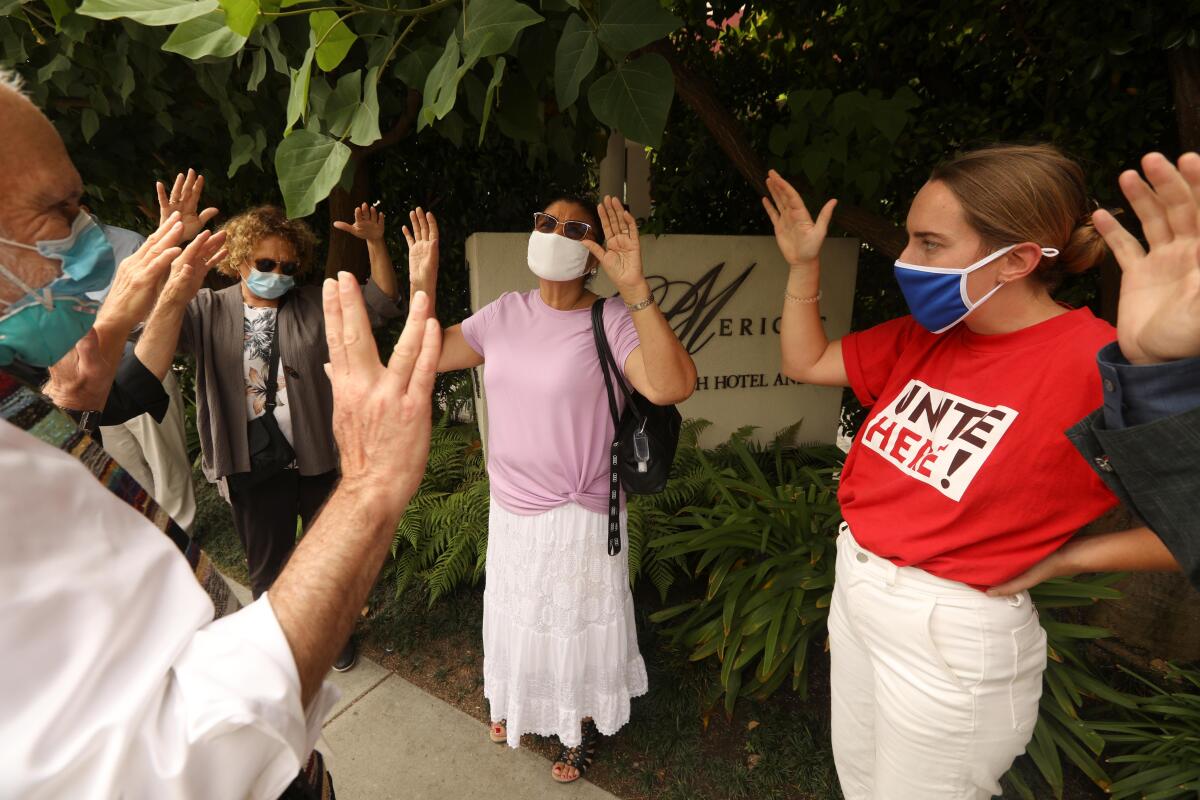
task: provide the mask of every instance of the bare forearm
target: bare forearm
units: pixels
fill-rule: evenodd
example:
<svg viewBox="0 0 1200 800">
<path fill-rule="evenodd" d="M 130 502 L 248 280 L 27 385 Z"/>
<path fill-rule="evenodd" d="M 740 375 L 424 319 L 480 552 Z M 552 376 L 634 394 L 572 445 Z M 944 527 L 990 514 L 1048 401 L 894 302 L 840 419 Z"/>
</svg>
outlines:
<svg viewBox="0 0 1200 800">
<path fill-rule="evenodd" d="M 1071 575 L 1083 573 L 1117 571 L 1151 572 L 1156 571 L 1179 571 L 1180 566 L 1160 539 L 1147 526 L 1123 531 L 1076 537 L 1058 552 L 1059 565 L 1055 572 L 1060 575 Z"/>
<path fill-rule="evenodd" d="M 352 630 L 357 616 L 374 584 L 391 543 L 398 516 L 387 510 L 394 504 L 380 502 L 365 490 L 343 483 L 337 487 L 311 529 L 302 539 L 269 593 L 272 606 L 292 650 L 300 679 L 303 705 L 308 705 Z"/>
<path fill-rule="evenodd" d="M 135 354 L 144 366 L 160 380 L 164 379 L 171 366 L 177 349 L 180 332 L 186 312 L 186 304 L 164 300 L 156 306 L 135 346 Z"/>
<path fill-rule="evenodd" d="M 680 402 L 693 394 L 696 382 L 696 369 L 693 361 L 674 332 L 657 304 L 653 303 L 649 307 L 630 313 L 638 335 L 645 367 L 646 379 L 665 400 Z M 631 305 L 642 301 L 651 295 L 650 287 L 643 280 L 641 286 L 622 291 L 622 300 Z"/>
<path fill-rule="evenodd" d="M 810 376 L 810 370 L 823 356 L 829 345 L 821 318 L 819 301 L 807 302 L 796 302 L 785 297 L 781 317 L 780 339 L 781 343 L 782 370 L 785 375 L 796 380 L 807 380 Z M 819 266 L 815 263 L 810 266 L 791 269 L 785 292 L 794 297 L 804 299 L 817 297 L 819 290 Z"/>
<path fill-rule="evenodd" d="M 371 272 L 371 278 L 381 290 L 393 300 L 397 299 L 399 295 L 394 266 L 383 239 L 367 241 Z"/>
</svg>

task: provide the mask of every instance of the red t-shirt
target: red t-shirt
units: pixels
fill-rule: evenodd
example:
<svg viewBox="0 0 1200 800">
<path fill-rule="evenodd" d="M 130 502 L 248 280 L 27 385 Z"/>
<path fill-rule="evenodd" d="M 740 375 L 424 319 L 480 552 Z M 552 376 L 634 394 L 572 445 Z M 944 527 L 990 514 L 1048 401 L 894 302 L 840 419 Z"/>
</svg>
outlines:
<svg viewBox="0 0 1200 800">
<path fill-rule="evenodd" d="M 980 335 L 961 324 L 941 335 L 930 334 L 908 315 L 842 339 L 843 359 L 852 390 L 870 411 L 847 458 L 838 495 L 843 514 L 859 544 L 901 566 L 915 566 L 937 576 L 985 589 L 1017 576 L 1062 546 L 1078 529 L 1114 506 L 1117 501 L 1066 437 L 1064 432 L 1103 403 L 1096 358 L 1098 350 L 1115 339 L 1114 328 L 1081 308 L 1010 334 Z"/>
</svg>

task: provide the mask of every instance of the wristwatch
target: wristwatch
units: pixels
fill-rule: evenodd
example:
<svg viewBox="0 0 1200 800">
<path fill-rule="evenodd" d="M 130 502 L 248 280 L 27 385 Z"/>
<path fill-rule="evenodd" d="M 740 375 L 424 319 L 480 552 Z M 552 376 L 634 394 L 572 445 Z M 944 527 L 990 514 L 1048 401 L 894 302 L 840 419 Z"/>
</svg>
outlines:
<svg viewBox="0 0 1200 800">
<path fill-rule="evenodd" d="M 100 425 L 101 418 L 103 413 L 102 411 L 81 411 L 73 409 L 60 408 L 60 410 L 75 422 L 80 430 L 90 435 L 94 435 Z"/>
</svg>

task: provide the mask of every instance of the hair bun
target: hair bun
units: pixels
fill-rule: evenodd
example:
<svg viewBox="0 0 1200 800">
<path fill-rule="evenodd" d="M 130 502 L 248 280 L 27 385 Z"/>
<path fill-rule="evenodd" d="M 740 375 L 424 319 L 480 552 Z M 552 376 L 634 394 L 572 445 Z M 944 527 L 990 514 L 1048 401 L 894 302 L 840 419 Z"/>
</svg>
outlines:
<svg viewBox="0 0 1200 800">
<path fill-rule="evenodd" d="M 1095 266 L 1105 259 L 1108 253 L 1108 248 L 1103 238 L 1095 228 L 1091 219 L 1091 214 L 1088 214 L 1084 222 L 1073 230 L 1067 243 L 1059 255 L 1059 264 L 1067 273 L 1081 273 Z"/>
</svg>

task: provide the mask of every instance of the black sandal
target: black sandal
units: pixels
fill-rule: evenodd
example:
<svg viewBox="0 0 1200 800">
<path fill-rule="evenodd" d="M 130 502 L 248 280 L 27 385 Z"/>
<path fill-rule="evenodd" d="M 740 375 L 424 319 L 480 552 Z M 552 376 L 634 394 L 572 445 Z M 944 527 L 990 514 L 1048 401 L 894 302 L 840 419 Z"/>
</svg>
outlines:
<svg viewBox="0 0 1200 800">
<path fill-rule="evenodd" d="M 599 733 L 594 721 L 589 719 L 582 723 L 582 736 L 580 745 L 569 748 L 561 746 L 555 764 L 561 764 L 567 767 L 572 767 L 577 770 L 577 774 L 574 778 L 565 779 L 560 777 L 552 771 L 552 776 L 558 783 L 570 783 L 582 778 L 593 763 L 599 739 Z"/>
</svg>

